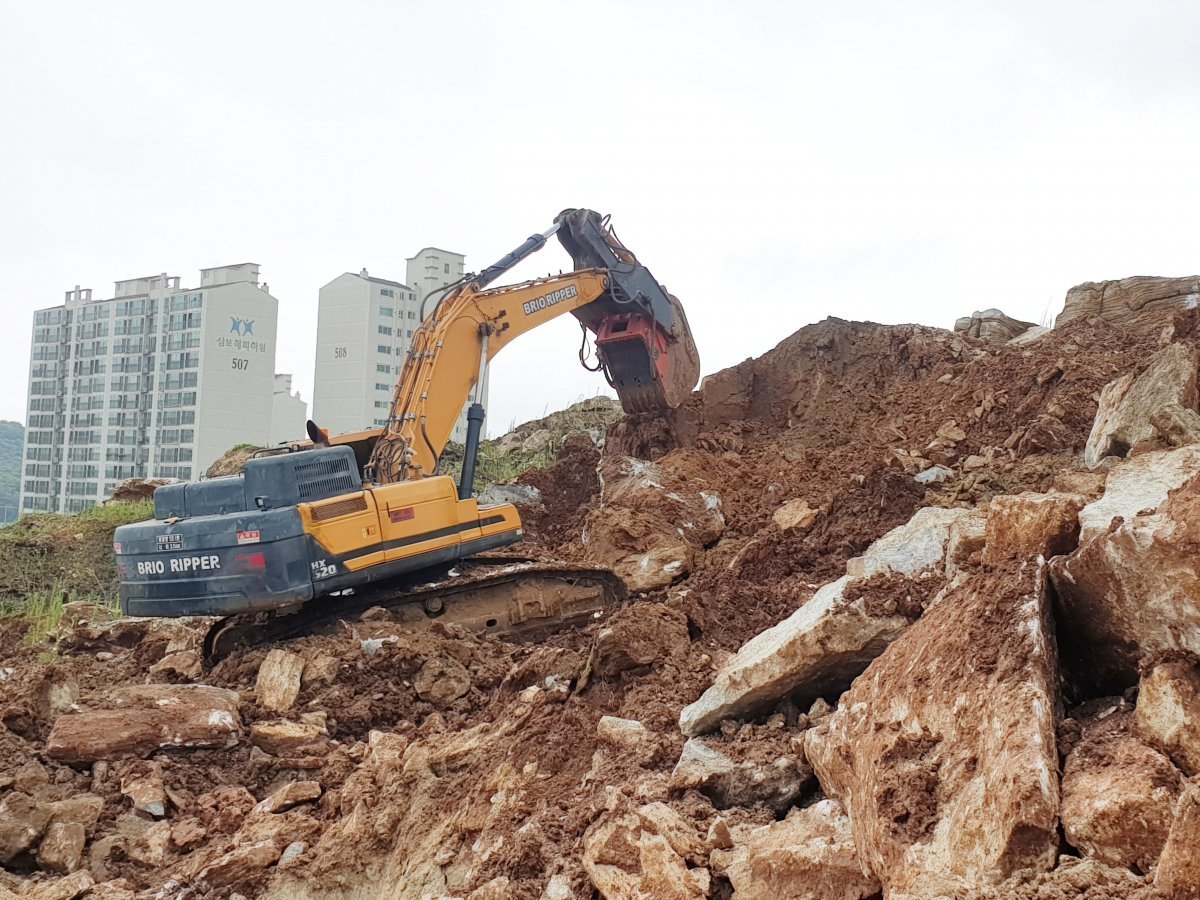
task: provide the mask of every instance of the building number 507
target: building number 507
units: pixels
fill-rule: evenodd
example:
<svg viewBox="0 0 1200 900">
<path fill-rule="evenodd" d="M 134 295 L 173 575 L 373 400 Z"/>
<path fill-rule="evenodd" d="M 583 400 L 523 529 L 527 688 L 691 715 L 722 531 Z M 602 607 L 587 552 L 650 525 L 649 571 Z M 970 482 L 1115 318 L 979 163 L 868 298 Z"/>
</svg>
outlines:
<svg viewBox="0 0 1200 900">
<path fill-rule="evenodd" d="M 234 370 L 242 370 L 240 371 L 248 370 L 248 358 L 233 358 L 231 361 L 231 365 Z"/>
</svg>

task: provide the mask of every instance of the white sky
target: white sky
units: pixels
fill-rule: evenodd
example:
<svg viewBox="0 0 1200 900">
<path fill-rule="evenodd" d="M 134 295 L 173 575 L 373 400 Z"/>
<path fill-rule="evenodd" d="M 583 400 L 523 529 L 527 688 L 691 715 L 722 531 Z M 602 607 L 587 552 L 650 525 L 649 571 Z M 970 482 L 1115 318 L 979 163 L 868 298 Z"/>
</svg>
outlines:
<svg viewBox="0 0 1200 900">
<path fill-rule="evenodd" d="M 8 340 L 0 364 L 0 417 L 24 421 L 31 311 L 57 303 L 77 283 L 107 298 L 114 280 L 166 271 L 194 286 L 200 267 L 255 260 L 281 305 L 277 362 L 311 402 L 317 289 L 343 270 L 404 280 L 404 258 L 426 244 L 462 251 L 475 271 L 547 225 L 561 208 L 584 205 L 611 214 L 619 235 L 685 305 L 708 373 L 761 353 L 803 325 L 828 316 L 951 326 L 955 317 L 994 305 L 1033 322 L 1055 314 L 1073 283 L 1138 274 L 1185 275 L 1200 271 L 1200 4 L 1184 2 L 696 2 L 296 2 L 0 2 L 0 266 Z M 577 364 L 578 326 L 569 316 L 513 344 L 493 365 L 488 430 L 493 433 L 598 391 L 603 382 Z M 555 242 L 514 272 L 514 280 L 570 267 Z"/>
</svg>

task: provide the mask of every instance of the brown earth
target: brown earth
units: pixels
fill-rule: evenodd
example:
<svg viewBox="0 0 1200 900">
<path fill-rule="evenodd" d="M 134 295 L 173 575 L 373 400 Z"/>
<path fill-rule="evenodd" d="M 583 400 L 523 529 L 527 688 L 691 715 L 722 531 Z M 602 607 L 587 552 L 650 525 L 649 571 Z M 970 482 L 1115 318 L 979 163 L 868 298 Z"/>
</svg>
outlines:
<svg viewBox="0 0 1200 900">
<path fill-rule="evenodd" d="M 151 896 L 167 884 L 189 885 L 187 896 L 598 897 L 583 861 L 588 830 L 662 802 L 678 813 L 687 836 L 643 811 L 638 859 L 622 858 L 617 867 L 632 878 L 649 878 L 660 835 L 694 875 L 678 896 L 730 896 L 716 850 L 783 816 L 762 800 L 717 807 L 701 789 L 673 787 L 671 775 L 685 744 L 677 716 L 711 683 L 718 666 L 747 640 L 792 613 L 874 541 L 925 505 L 983 507 L 994 495 L 1050 490 L 1064 473 L 1078 471 L 1101 388 L 1116 376 L 1137 370 L 1156 347 L 1157 334 L 1127 332 L 1100 319 L 1078 318 L 1026 345 L 998 345 L 933 328 L 826 321 L 804 328 L 763 356 L 714 375 L 668 423 L 625 418 L 611 426 L 602 447 L 585 434 L 566 438 L 553 465 L 520 478 L 540 491 L 541 501 L 523 511 L 529 540 L 522 552 L 583 560 L 585 525 L 602 503 L 601 463 L 618 453 L 653 462 L 678 483 L 709 486 L 719 497 L 724 526 L 718 539 L 690 543 L 691 574 L 643 595 L 603 622 L 531 646 L 475 636 L 453 627 L 411 633 L 382 615 L 286 644 L 306 661 L 300 695 L 283 713 L 261 707 L 254 696 L 258 670 L 269 647 L 237 653 L 200 675 L 157 664 L 170 654 L 193 652 L 204 624 L 119 623 L 84 639 L 67 631 L 50 663 L 44 646 L 26 645 L 21 619 L 0 620 L 0 797 L 24 793 L 40 808 L 92 794 L 101 803 L 77 871 L 110 885 L 77 896 Z M 143 762 L 120 758 L 68 767 L 45 754 L 57 717 L 82 714 L 115 686 L 190 681 L 238 691 L 241 739 L 232 749 L 162 749 Z M 788 698 L 752 722 L 729 722 L 703 742 L 760 782 L 779 759 L 803 755 L 805 733 L 830 714 L 836 695 L 799 710 Z M 1007 895 L 981 883 L 978 896 L 1153 897 L 1146 878 L 1087 862 L 1029 875 Z M 39 864 L 35 843 L 0 866 L 0 892 L 54 890 L 62 877 Z M 163 819 L 136 810 L 120 786 L 149 763 L 161 779 L 166 799 Z M 915 620 L 934 598 L 882 576 L 869 585 L 870 599 Z M 290 782 L 316 782 L 321 794 L 284 813 L 250 810 Z M 779 506 L 798 498 L 819 512 L 810 527 L 784 531 L 772 519 Z M 597 731 L 604 715 L 639 722 L 623 745 Z M 1175 339 L 1192 344 L 1197 314 L 1189 311 L 1176 322 Z M 811 779 L 792 803 L 806 808 L 824 797 Z M 294 724 L 284 746 L 264 738 L 280 719 Z M 946 477 L 922 483 L 915 477 L 938 466 Z M 922 809 L 921 784 L 911 784 L 911 808 Z"/>
</svg>

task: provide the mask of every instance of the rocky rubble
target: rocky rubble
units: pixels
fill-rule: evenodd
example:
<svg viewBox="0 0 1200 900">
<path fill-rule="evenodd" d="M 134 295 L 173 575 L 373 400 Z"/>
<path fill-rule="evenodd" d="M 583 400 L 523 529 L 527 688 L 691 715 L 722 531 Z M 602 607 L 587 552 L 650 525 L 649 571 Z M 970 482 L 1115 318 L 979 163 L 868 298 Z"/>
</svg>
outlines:
<svg viewBox="0 0 1200 900">
<path fill-rule="evenodd" d="M 552 466 L 522 476 L 532 554 L 610 566 L 628 583 L 631 601 L 588 626 L 531 645 L 478 636 L 435 622 L 413 631 L 382 610 L 284 645 L 237 651 L 212 668 L 200 664 L 203 621 L 110 621 L 101 609 L 73 608 L 51 646 L 27 644 L 20 619 L 0 619 L 0 897 L 524 898 L 814 898 L 844 900 L 1200 897 L 1200 662 L 1194 580 L 1200 444 L 1191 442 L 1197 316 L 1171 285 L 1136 284 L 1137 326 L 1105 319 L 1112 306 L 1062 317 L 1054 330 L 1020 330 L 989 310 L 958 331 L 828 320 L 801 330 L 766 355 L 717 374 L 667 423 L 624 417 L 602 434 L 565 437 Z M 520 453 L 542 444 L 536 428 L 508 441 Z"/>
</svg>

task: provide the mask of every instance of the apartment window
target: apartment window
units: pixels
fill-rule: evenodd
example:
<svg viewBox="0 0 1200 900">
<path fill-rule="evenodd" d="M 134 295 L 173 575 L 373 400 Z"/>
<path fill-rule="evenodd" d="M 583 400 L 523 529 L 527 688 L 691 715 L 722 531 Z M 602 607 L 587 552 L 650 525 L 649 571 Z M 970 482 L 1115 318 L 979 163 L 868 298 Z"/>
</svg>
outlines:
<svg viewBox="0 0 1200 900">
<path fill-rule="evenodd" d="M 167 324 L 167 330 L 174 331 L 201 327 L 202 321 L 202 312 L 198 312 L 179 313 L 173 314 L 168 317 Z"/>
<path fill-rule="evenodd" d="M 416 312 L 410 309 L 407 313 L 407 318 L 414 320 L 416 319 Z"/>
<path fill-rule="evenodd" d="M 119 320 L 114 323 L 113 333 L 115 336 L 130 335 L 141 335 L 145 329 L 145 320 L 141 319 L 134 320 Z"/>
<path fill-rule="evenodd" d="M 450 273 L 450 264 L 445 262 L 444 267 L 444 271 L 445 275 Z"/>
<path fill-rule="evenodd" d="M 175 351 L 198 348 L 200 344 L 200 337 L 199 333 L 193 331 L 166 336 L 164 349 L 168 351 Z"/>
<path fill-rule="evenodd" d="M 173 391 L 162 394 L 162 401 L 160 405 L 165 408 L 185 406 L 194 406 L 196 402 L 196 392 L 192 391 Z"/>
<path fill-rule="evenodd" d="M 169 373 L 163 376 L 164 380 L 162 386 L 164 390 L 177 390 L 183 388 L 196 387 L 198 383 L 198 373 L 194 372 L 184 372 L 180 373 Z"/>
<path fill-rule="evenodd" d="M 157 419 L 157 424 L 161 426 L 168 426 L 191 425 L 195 423 L 195 411 L 191 410 L 177 410 L 173 411 L 159 411 Z"/>
<path fill-rule="evenodd" d="M 407 329 L 407 337 L 410 338 L 413 336 L 413 330 L 411 329 Z"/>
<path fill-rule="evenodd" d="M 195 352 L 186 352 L 182 353 L 167 353 L 166 367 L 168 370 L 187 369 L 197 368 L 199 365 L 199 354 Z"/>
<path fill-rule="evenodd" d="M 380 288 L 380 295 L 384 297 L 393 298 L 394 296 L 394 290 L 386 288 Z"/>
<path fill-rule="evenodd" d="M 386 392 L 391 391 L 391 386 L 387 384 L 383 383 L 376 383 L 375 386 L 376 390 Z"/>
<path fill-rule="evenodd" d="M 380 401 L 376 400 L 374 404 L 375 408 L 380 409 L 386 409 L 388 406 L 388 402 L 384 401 Z"/>
<path fill-rule="evenodd" d="M 391 374 L 392 368 L 390 364 L 377 364 L 377 373 L 386 374 Z"/>
<path fill-rule="evenodd" d="M 376 350 L 380 353 L 390 355 L 393 353 L 393 347 L 386 345 L 378 345 Z"/>
<path fill-rule="evenodd" d="M 394 307 L 387 307 L 379 306 L 379 315 L 382 317 L 394 317 Z"/>
<path fill-rule="evenodd" d="M 391 326 L 380 325 L 378 328 L 378 333 L 382 335 L 387 335 L 389 336 L 393 334 L 393 330 Z"/>
</svg>

